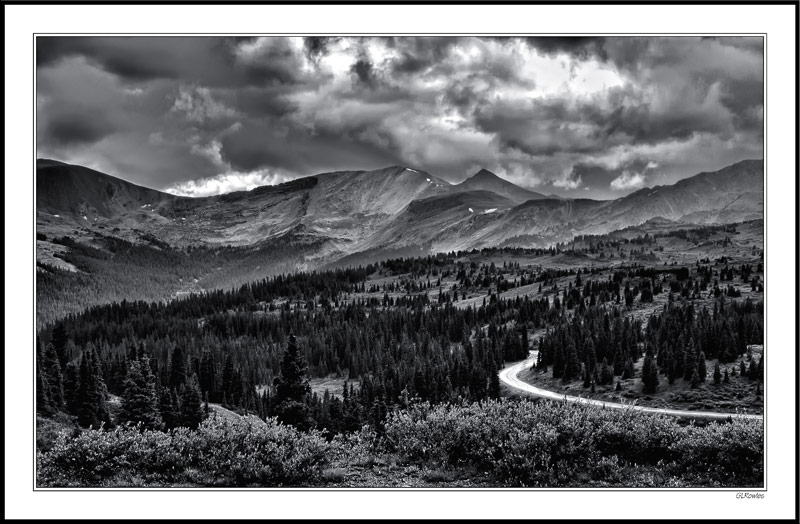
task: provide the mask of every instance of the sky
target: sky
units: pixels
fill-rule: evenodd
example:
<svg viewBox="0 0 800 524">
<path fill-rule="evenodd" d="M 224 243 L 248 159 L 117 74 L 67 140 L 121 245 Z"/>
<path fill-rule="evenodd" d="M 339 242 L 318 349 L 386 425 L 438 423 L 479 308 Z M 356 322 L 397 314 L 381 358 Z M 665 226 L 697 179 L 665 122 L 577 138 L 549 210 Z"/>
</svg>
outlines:
<svg viewBox="0 0 800 524">
<path fill-rule="evenodd" d="M 204 196 L 284 182 L 298 177 L 340 170 L 371 170 L 397 164 L 425 171 L 456 184 L 484 168 L 514 183 L 537 192 L 577 198 L 615 199 L 643 187 L 668 184 L 703 171 L 713 171 L 741 160 L 763 157 L 763 43 L 760 37 L 302 37 L 41 37 L 37 37 L 37 156 L 90 167 L 137 184 L 189 196 Z"/>
</svg>

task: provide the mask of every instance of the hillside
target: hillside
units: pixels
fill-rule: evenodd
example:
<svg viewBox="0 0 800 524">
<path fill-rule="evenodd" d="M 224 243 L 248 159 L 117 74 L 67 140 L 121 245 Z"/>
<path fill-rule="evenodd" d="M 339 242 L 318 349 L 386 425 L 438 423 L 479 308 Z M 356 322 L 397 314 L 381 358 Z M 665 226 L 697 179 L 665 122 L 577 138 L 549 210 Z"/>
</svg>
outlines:
<svg viewBox="0 0 800 524">
<path fill-rule="evenodd" d="M 560 242 L 569 242 L 577 235 L 601 235 L 650 223 L 667 230 L 761 219 L 763 215 L 763 162 L 744 161 L 712 173 L 701 173 L 672 185 L 643 189 L 616 200 L 536 198 L 517 203 L 527 193 L 485 171 L 456 186 L 421 170 L 396 165 L 375 171 L 344 171 L 318 174 L 277 185 L 203 198 L 180 197 L 136 185 L 91 169 L 40 159 L 37 171 L 37 259 L 40 279 L 50 279 L 47 289 L 57 289 L 52 297 L 40 296 L 42 310 L 58 316 L 52 306 L 64 313 L 65 295 L 73 296 L 74 306 L 96 302 L 100 297 L 78 299 L 70 289 L 91 279 L 105 284 L 116 298 L 165 299 L 193 291 L 239 285 L 257 278 L 292 271 L 365 263 L 392 257 L 508 246 L 545 248 Z M 464 190 L 475 184 L 498 189 Z"/>
</svg>

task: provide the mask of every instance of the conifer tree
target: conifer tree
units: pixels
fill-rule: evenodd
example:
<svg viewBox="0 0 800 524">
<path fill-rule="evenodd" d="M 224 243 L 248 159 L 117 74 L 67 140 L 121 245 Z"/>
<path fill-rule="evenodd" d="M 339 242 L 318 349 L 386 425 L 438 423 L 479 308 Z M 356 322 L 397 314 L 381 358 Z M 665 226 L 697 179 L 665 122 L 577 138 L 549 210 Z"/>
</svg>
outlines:
<svg viewBox="0 0 800 524">
<path fill-rule="evenodd" d="M 172 388 L 180 388 L 186 381 L 186 363 L 182 348 L 180 346 L 176 346 L 172 353 L 171 358 L 169 385 Z"/>
<path fill-rule="evenodd" d="M 635 373 L 633 359 L 627 359 L 625 367 L 621 378 L 626 379 L 633 378 Z"/>
<path fill-rule="evenodd" d="M 658 385 L 658 372 L 656 364 L 650 353 L 648 352 L 645 357 L 642 369 L 642 381 L 644 385 L 643 390 L 644 393 L 649 394 L 655 393 Z"/>
<path fill-rule="evenodd" d="M 101 374 L 99 359 L 95 350 L 83 351 L 79 372 L 79 386 L 77 398 L 77 413 L 78 423 L 84 427 L 100 428 L 102 424 L 109 428 L 111 423 L 107 405 L 107 394 L 106 387 Z"/>
<path fill-rule="evenodd" d="M 52 410 L 59 411 L 65 409 L 63 378 L 62 369 L 57 352 L 52 344 L 48 344 L 45 350 L 42 373 L 44 373 L 44 379 L 46 384 L 49 406 Z"/>
<path fill-rule="evenodd" d="M 601 365 L 600 376 L 600 385 L 607 385 L 613 383 L 613 375 L 610 367 L 609 366 L 606 358 L 604 357 Z"/>
<path fill-rule="evenodd" d="M 491 368 L 492 372 L 490 373 L 488 394 L 489 398 L 495 399 L 499 399 L 501 395 L 501 390 L 499 378 L 499 369 L 492 363 Z"/>
<path fill-rule="evenodd" d="M 697 370 L 699 378 L 701 382 L 705 382 L 707 374 L 706 359 L 705 353 L 701 350 L 698 355 L 697 360 Z"/>
<path fill-rule="evenodd" d="M 719 362 L 716 362 L 714 368 L 713 376 L 714 382 L 715 385 L 719 385 L 721 382 L 722 376 L 719 365 Z M 727 370 L 726 372 L 726 379 L 727 377 Z"/>
<path fill-rule="evenodd" d="M 67 351 L 66 351 L 68 339 L 68 335 L 63 323 L 59 322 L 54 328 L 51 338 L 51 343 L 56 353 L 62 372 L 65 368 L 68 361 Z"/>
<path fill-rule="evenodd" d="M 697 362 L 694 345 L 691 342 L 686 344 L 684 354 L 684 380 L 691 381 L 693 376 L 697 373 Z"/>
<path fill-rule="evenodd" d="M 36 410 L 37 414 L 45 415 L 49 415 L 52 413 L 53 409 L 49 399 L 48 392 L 49 388 L 42 367 L 42 362 L 37 359 L 36 368 Z"/>
<path fill-rule="evenodd" d="M 758 378 L 758 365 L 754 358 L 751 362 L 749 366 L 747 375 L 750 380 L 757 380 Z"/>
<path fill-rule="evenodd" d="M 171 390 L 165 386 L 160 389 L 159 400 L 159 410 L 165 429 L 172 429 L 180 425 L 180 414 L 178 409 L 173 403 L 173 394 Z"/>
<path fill-rule="evenodd" d="M 216 397 L 217 389 L 216 366 L 213 355 L 210 350 L 205 350 L 201 359 L 200 370 L 198 378 L 201 391 L 207 394 L 209 399 L 213 401 Z"/>
<path fill-rule="evenodd" d="M 698 372 L 697 368 L 695 366 L 694 372 L 690 380 L 690 384 L 692 389 L 696 388 L 701 382 Z"/>
<path fill-rule="evenodd" d="M 64 374 L 63 385 L 66 411 L 71 414 L 76 415 L 78 411 L 80 382 L 79 377 L 79 366 L 72 362 L 68 362 Z"/>
<path fill-rule="evenodd" d="M 161 429 L 164 425 L 159 408 L 159 399 L 156 388 L 155 377 L 151 370 L 146 356 L 129 363 L 122 400 L 122 404 L 119 419 L 122 423 L 142 424 L 143 429 Z"/>
<path fill-rule="evenodd" d="M 305 360 L 299 350 L 295 335 L 291 331 L 288 338 L 287 347 L 280 364 L 280 375 L 274 379 L 276 409 L 279 420 L 287 424 L 293 425 L 299 429 L 307 429 L 311 424 L 306 399 L 311 390 L 306 375 L 306 365 Z"/>
<path fill-rule="evenodd" d="M 204 413 L 202 405 L 202 399 L 196 375 L 193 374 L 184 385 L 180 397 L 180 425 L 192 429 L 196 429 L 202 421 L 204 417 Z"/>
</svg>

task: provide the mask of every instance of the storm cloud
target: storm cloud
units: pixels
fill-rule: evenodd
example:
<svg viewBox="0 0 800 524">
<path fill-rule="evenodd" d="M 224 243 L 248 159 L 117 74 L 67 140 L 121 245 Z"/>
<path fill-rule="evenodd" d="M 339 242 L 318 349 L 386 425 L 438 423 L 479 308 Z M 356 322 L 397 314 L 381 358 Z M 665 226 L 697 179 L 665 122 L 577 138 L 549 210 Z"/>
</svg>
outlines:
<svg viewBox="0 0 800 524">
<path fill-rule="evenodd" d="M 375 169 L 398 163 L 423 170 L 457 183 L 483 167 L 536 192 L 609 199 L 643 187 L 671 183 L 702 171 L 715 170 L 743 159 L 763 157 L 763 42 L 761 38 L 637 37 L 316 37 L 37 37 L 37 156 L 82 164 L 143 185 L 193 195 L 231 191 L 339 169 Z"/>
</svg>

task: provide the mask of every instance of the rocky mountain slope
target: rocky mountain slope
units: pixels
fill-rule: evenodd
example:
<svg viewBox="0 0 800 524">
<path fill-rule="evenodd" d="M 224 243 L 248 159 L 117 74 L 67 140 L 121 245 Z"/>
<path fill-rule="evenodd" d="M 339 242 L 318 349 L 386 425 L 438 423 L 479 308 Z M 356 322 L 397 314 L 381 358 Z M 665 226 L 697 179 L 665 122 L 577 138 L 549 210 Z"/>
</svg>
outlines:
<svg viewBox="0 0 800 524">
<path fill-rule="evenodd" d="M 763 161 L 746 160 L 712 173 L 701 173 L 670 186 L 649 187 L 615 200 L 550 198 L 514 185 L 483 169 L 457 186 L 420 170 L 397 165 L 374 171 L 345 171 L 314 175 L 275 186 L 202 198 L 185 198 L 142 187 L 90 169 L 41 159 L 37 166 L 37 230 L 48 236 L 71 236 L 78 239 L 109 234 L 135 243 L 145 237 L 179 249 L 189 246 L 260 246 L 275 242 L 315 245 L 307 257 L 312 265 L 331 262 L 357 253 L 410 249 L 431 252 L 509 245 L 540 247 L 571 239 L 575 234 L 599 234 L 638 225 L 657 217 L 683 224 L 731 223 L 763 217 Z"/>
</svg>

